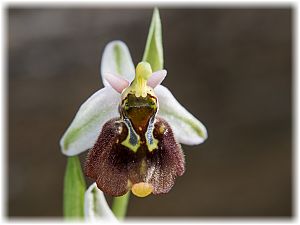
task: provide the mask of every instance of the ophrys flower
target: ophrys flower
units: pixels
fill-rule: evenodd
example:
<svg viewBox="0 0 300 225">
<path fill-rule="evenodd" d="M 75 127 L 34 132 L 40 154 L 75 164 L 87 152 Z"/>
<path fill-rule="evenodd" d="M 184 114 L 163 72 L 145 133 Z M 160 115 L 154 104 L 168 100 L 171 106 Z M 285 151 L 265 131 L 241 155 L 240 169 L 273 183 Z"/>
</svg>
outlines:
<svg viewBox="0 0 300 225">
<path fill-rule="evenodd" d="M 115 196 L 120 196 L 130 190 L 138 196 L 142 197 L 151 193 L 158 194 L 168 192 L 172 187 L 176 177 L 182 175 L 184 171 L 184 157 L 179 143 L 190 144 L 201 144 L 207 137 L 206 127 L 178 103 L 169 90 L 160 84 L 166 75 L 166 70 L 157 71 L 153 73 L 150 65 L 145 62 L 138 64 L 135 71 L 128 49 L 123 42 L 117 41 L 109 43 L 103 54 L 101 70 L 105 87 L 94 94 L 82 105 L 60 142 L 63 153 L 67 155 L 76 155 L 90 148 L 85 169 L 86 175 L 96 181 L 98 187 L 105 193 Z"/>
</svg>

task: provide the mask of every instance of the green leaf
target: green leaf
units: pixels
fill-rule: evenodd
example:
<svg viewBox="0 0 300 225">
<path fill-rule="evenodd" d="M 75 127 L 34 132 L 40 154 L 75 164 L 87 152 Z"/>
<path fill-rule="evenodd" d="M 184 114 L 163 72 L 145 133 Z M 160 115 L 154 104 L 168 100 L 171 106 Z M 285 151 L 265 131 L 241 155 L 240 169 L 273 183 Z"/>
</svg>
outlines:
<svg viewBox="0 0 300 225">
<path fill-rule="evenodd" d="M 159 10 L 155 7 L 153 14 L 151 23 L 149 31 L 146 45 L 143 57 L 143 61 L 149 62 L 152 68 L 153 72 L 163 69 L 163 62 L 164 64 L 163 55 L 162 34 L 161 23 L 159 14 Z"/>
<path fill-rule="evenodd" d="M 86 186 L 79 159 L 78 156 L 71 156 L 73 157 L 68 157 L 67 165 L 64 180 L 64 217 L 69 219 L 82 218 L 84 217 L 84 196 L 86 188 Z"/>
</svg>

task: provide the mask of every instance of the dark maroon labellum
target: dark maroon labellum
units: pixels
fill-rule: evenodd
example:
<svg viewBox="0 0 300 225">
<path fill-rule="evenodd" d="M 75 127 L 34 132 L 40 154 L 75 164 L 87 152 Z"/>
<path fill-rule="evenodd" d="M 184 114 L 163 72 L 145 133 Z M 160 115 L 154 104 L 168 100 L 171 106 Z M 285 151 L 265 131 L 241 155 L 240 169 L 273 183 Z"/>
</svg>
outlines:
<svg viewBox="0 0 300 225">
<path fill-rule="evenodd" d="M 184 156 L 181 147 L 176 141 L 170 126 L 163 118 L 153 117 L 142 117 L 144 123 L 149 126 L 151 118 L 154 127 L 152 128 L 154 140 L 157 140 L 157 147 L 150 151 L 147 144 L 146 135 L 142 135 L 136 130 L 140 138 L 138 148 L 134 151 L 122 143 L 123 143 L 131 132 L 125 123 L 123 118 L 116 118 L 109 121 L 104 125 L 100 134 L 93 148 L 89 151 L 85 166 L 85 175 L 96 181 L 97 185 L 103 192 L 113 196 L 119 196 L 123 195 L 130 190 L 133 185 L 143 182 L 152 185 L 153 194 L 159 194 L 169 192 L 173 185 L 177 176 L 181 176 L 184 172 Z M 140 129 L 145 133 L 144 126 Z M 156 107 L 154 111 L 156 112 Z"/>
</svg>

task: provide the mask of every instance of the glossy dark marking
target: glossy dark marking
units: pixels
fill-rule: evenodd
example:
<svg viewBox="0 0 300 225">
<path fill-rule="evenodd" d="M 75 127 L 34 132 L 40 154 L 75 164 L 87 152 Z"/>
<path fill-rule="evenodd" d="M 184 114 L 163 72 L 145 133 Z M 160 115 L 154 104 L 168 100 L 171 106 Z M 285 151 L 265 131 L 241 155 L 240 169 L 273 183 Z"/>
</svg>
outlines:
<svg viewBox="0 0 300 225">
<path fill-rule="evenodd" d="M 157 111 L 157 99 L 154 97 L 148 94 L 146 98 L 140 97 L 136 97 L 136 96 L 132 94 L 128 94 L 128 95 L 122 102 L 120 109 L 121 114 L 123 118 L 126 118 L 130 120 L 133 127 L 137 134 L 145 136 L 144 135 L 148 127 L 149 121 L 156 113 Z"/>
<path fill-rule="evenodd" d="M 129 130 L 129 136 L 130 134 L 129 143 L 132 145 L 137 145 L 139 140 L 137 135 L 134 129 L 133 128 L 131 123 L 129 119 L 125 118 L 124 117 L 124 121 L 127 126 L 127 127 Z"/>
</svg>

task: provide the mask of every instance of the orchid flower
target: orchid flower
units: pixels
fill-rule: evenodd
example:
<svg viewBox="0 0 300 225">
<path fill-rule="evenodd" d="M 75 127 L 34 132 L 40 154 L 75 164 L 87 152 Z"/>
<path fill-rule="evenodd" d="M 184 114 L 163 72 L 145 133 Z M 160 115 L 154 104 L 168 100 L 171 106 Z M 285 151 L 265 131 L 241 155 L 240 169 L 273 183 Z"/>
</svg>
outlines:
<svg viewBox="0 0 300 225">
<path fill-rule="evenodd" d="M 144 61 L 138 64 L 135 72 L 133 63 L 127 46 L 122 41 L 113 41 L 107 45 L 104 51 L 101 66 L 102 79 L 105 87 L 96 92 L 83 103 L 71 124 L 60 141 L 62 152 L 70 157 L 90 149 L 85 168 L 86 175 L 94 180 L 102 191 L 113 196 L 120 196 L 131 190 L 136 195 L 142 197 L 151 193 L 155 194 L 166 193 L 171 189 L 177 176 L 181 176 L 184 171 L 184 156 L 179 143 L 193 145 L 202 143 L 207 137 L 207 132 L 203 124 L 190 113 L 177 101 L 169 90 L 160 84 L 166 76 L 166 69 L 152 73 L 151 65 Z"/>
<path fill-rule="evenodd" d="M 169 192 L 173 186 L 177 176 L 181 176 L 185 170 L 185 162 L 183 152 L 180 143 L 191 145 L 201 144 L 207 137 L 207 131 L 203 124 L 190 113 L 179 103 L 168 89 L 161 84 L 168 72 L 163 69 L 163 54 L 161 32 L 161 24 L 158 9 L 155 9 L 149 31 L 143 61 L 134 66 L 129 50 L 125 43 L 121 41 L 112 41 L 105 47 L 101 63 L 101 77 L 105 87 L 92 94 L 82 105 L 60 141 L 62 153 L 68 156 L 64 185 L 64 214 L 66 218 L 83 217 L 88 221 L 108 220 L 113 221 L 124 218 L 130 191 L 138 197 L 144 197 L 152 193 L 157 194 Z M 85 182 L 78 155 L 87 150 L 89 150 L 84 169 L 85 175 L 95 182 L 86 190 Z M 105 199 L 104 194 L 115 196 L 111 212 Z"/>
</svg>

